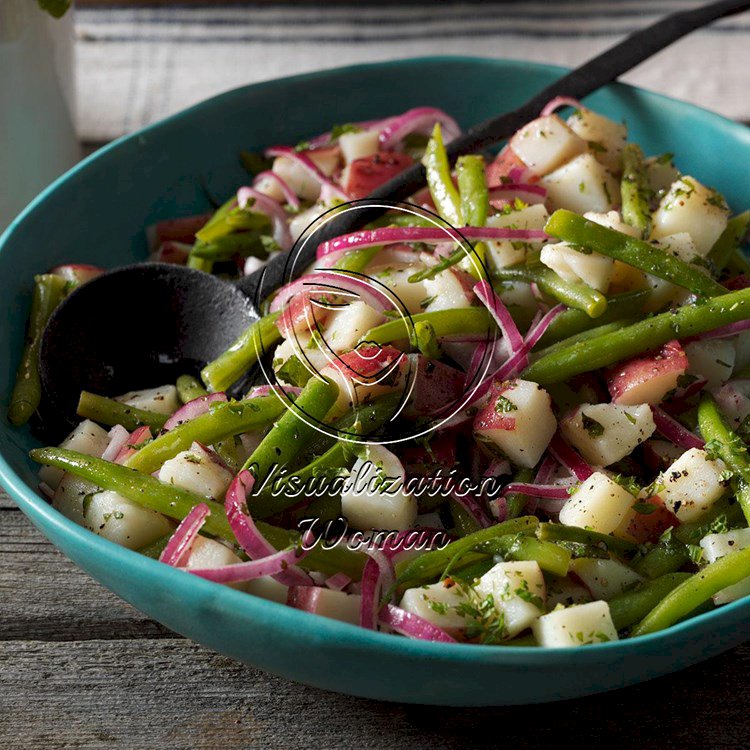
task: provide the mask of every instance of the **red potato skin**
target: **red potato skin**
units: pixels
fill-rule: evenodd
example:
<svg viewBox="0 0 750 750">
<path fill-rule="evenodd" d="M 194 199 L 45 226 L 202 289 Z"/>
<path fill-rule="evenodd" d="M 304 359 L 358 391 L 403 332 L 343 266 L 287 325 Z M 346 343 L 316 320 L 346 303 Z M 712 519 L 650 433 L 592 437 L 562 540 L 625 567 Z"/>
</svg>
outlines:
<svg viewBox="0 0 750 750">
<path fill-rule="evenodd" d="M 516 421 L 514 417 L 496 410 L 497 403 L 500 396 L 511 387 L 512 382 L 507 382 L 499 383 L 495 382 L 492 387 L 489 400 L 484 408 L 475 416 L 473 424 L 473 429 L 475 433 L 479 433 L 492 430 L 501 430 L 510 431 L 514 430 Z"/>
<path fill-rule="evenodd" d="M 618 404 L 631 389 L 641 386 L 647 382 L 671 373 L 684 374 L 688 367 L 688 358 L 678 340 L 672 340 L 658 350 L 630 360 L 609 371 L 607 378 L 607 384 L 613 402 Z"/>
<path fill-rule="evenodd" d="M 104 273 L 103 269 L 89 264 L 65 264 L 54 267 L 49 273 L 63 277 L 67 281 L 81 285 L 99 276 Z"/>
<path fill-rule="evenodd" d="M 514 170 L 521 170 L 525 172 L 527 168 L 525 163 L 521 160 L 509 145 L 506 145 L 500 152 L 494 161 L 488 165 L 486 171 L 487 183 L 489 188 L 498 187 L 504 182 L 509 181 L 511 174 Z M 539 177 L 534 176 L 524 177 L 524 181 L 531 183 L 538 181 Z"/>
<path fill-rule="evenodd" d="M 126 443 L 114 459 L 114 463 L 120 464 L 124 464 L 128 458 L 137 452 L 137 449 L 133 447 L 138 445 L 143 442 L 152 438 L 151 429 L 145 425 L 138 428 L 132 432 Z"/>
<path fill-rule="evenodd" d="M 456 404 L 464 393 L 464 383 L 465 375 L 461 371 L 437 361 L 429 359 L 420 354 L 417 358 L 417 370 L 413 393 L 408 406 L 404 413 L 408 416 L 429 415 L 438 413 L 444 410 L 450 411 L 451 405 Z"/>
<path fill-rule="evenodd" d="M 355 349 L 340 356 L 331 364 L 350 379 L 364 380 L 378 378 L 396 362 L 405 357 L 404 353 L 392 346 L 380 346 L 373 344 L 362 344 Z"/>
<path fill-rule="evenodd" d="M 195 239 L 195 235 L 207 222 L 210 218 L 211 214 L 196 215 L 167 220 L 160 222 L 155 225 L 155 244 L 158 248 L 163 242 L 172 241 L 181 242 L 189 244 L 193 243 Z"/>
<path fill-rule="evenodd" d="M 412 165 L 414 161 L 408 154 L 396 152 L 380 152 L 373 156 L 355 160 L 349 166 L 346 183 L 343 187 L 348 196 L 353 200 L 365 198 L 376 189 Z"/>
<path fill-rule="evenodd" d="M 319 293 L 311 292 L 306 294 L 302 293 L 292 297 L 282 314 L 276 322 L 276 326 L 285 338 L 289 338 L 293 332 L 302 333 L 309 333 L 316 328 L 315 322 L 321 325 L 325 323 L 330 311 L 318 305 L 313 306 L 311 301 L 317 293 L 319 298 Z"/>
<path fill-rule="evenodd" d="M 680 525 L 680 521 L 671 511 L 667 509 L 660 497 L 656 495 L 639 502 L 655 506 L 656 510 L 648 514 L 635 513 L 628 524 L 627 533 L 636 543 L 641 544 L 658 541 L 659 537 L 670 527 L 676 528 Z"/>
<path fill-rule="evenodd" d="M 455 430 L 449 430 L 438 434 L 429 443 L 429 450 L 423 446 L 418 444 L 409 445 L 404 448 L 401 457 L 404 467 L 409 475 L 428 475 L 440 468 L 449 469 L 455 465 L 457 460 L 457 434 Z"/>
</svg>

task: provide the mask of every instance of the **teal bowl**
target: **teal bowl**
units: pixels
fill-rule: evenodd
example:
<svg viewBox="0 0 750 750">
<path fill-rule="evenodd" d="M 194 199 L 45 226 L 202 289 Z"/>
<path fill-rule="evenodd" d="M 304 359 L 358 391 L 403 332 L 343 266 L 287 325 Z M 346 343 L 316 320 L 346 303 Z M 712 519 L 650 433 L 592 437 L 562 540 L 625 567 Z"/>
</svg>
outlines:
<svg viewBox="0 0 750 750">
<path fill-rule="evenodd" d="M 146 258 L 143 226 L 162 219 L 208 210 L 204 188 L 217 197 L 228 195 L 246 179 L 236 157 L 241 150 L 297 141 L 338 123 L 376 118 L 426 103 L 446 109 L 465 126 L 516 106 L 563 73 L 562 69 L 520 62 L 471 58 L 430 58 L 344 68 L 258 84 L 227 93 L 109 145 L 58 180 L 27 208 L 0 240 L 0 296 L 4 312 L 0 326 L 0 348 L 8 354 L 0 373 L 3 414 L 22 343 L 33 274 L 60 263 L 74 261 L 111 267 Z M 66 520 L 36 493 L 36 470 L 26 455 L 35 442 L 28 432 L 0 424 L 0 480 L 30 520 L 62 551 L 107 588 L 173 630 L 229 656 L 287 678 L 334 691 L 390 701 L 451 705 L 505 705 L 543 702 L 576 697 L 633 684 L 683 668 L 736 645 L 750 636 L 750 598 L 696 617 L 663 632 L 637 639 L 567 650 L 429 643 L 365 630 L 263 600 L 193 577 L 111 543 Z M 724 191 L 734 209 L 750 207 L 750 130 L 699 108 L 623 85 L 613 85 L 586 100 L 591 106 L 615 119 L 627 118 L 631 135 L 651 153 L 676 152 L 681 169 Z M 112 335 L 128 338 L 127 316 L 120 310 L 101 310 L 112 318 Z"/>
</svg>

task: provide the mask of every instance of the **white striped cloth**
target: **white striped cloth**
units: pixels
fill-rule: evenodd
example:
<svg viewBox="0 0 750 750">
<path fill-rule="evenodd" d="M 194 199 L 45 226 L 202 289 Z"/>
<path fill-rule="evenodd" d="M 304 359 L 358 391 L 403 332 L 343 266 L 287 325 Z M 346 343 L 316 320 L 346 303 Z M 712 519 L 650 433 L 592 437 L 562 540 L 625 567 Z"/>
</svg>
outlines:
<svg viewBox="0 0 750 750">
<path fill-rule="evenodd" d="M 104 141 L 136 129 L 215 94 L 241 85 L 297 73 L 353 63 L 439 54 L 516 58 L 574 66 L 665 13 L 696 4 L 695 0 L 621 0 L 617 2 L 558 0 L 504 3 L 356 6 L 196 6 L 79 9 L 76 18 L 78 63 L 79 131 L 82 140 Z M 699 104 L 736 119 L 750 120 L 747 51 L 750 41 L 750 13 L 725 20 L 678 42 L 628 75 L 626 81 Z"/>
</svg>

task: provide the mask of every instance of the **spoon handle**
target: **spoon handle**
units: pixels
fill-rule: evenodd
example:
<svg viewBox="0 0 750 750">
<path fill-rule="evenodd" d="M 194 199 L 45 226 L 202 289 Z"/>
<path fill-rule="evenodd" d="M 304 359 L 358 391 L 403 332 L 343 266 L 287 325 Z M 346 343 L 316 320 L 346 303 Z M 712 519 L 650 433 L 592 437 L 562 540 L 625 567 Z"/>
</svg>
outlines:
<svg viewBox="0 0 750 750">
<path fill-rule="evenodd" d="M 516 109 L 480 123 L 448 144 L 447 149 L 451 161 L 463 154 L 481 151 L 509 137 L 520 127 L 537 116 L 545 104 L 557 95 L 580 99 L 611 82 L 684 36 L 719 19 L 750 9 L 750 1 L 721 0 L 692 9 L 679 11 L 668 15 L 651 25 L 633 33 L 620 42 L 554 82 Z M 374 207 L 347 212 L 316 232 L 316 243 L 306 243 L 305 248 L 293 262 L 294 269 L 302 269 L 313 260 L 315 248 L 319 242 L 354 231 L 383 214 L 384 208 Z M 275 257 L 264 268 L 239 281 L 239 288 L 255 301 L 259 291 L 264 296 L 286 281 L 289 253 Z M 421 164 L 416 164 L 380 187 L 368 197 L 374 202 L 404 200 L 424 186 L 425 172 Z"/>
</svg>

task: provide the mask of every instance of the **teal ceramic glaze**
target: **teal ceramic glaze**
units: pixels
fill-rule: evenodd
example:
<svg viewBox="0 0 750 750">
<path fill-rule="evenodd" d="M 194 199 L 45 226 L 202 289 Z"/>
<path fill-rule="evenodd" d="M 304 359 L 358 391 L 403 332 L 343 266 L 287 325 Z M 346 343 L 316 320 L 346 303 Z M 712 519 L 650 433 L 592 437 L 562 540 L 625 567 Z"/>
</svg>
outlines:
<svg viewBox="0 0 750 750">
<path fill-rule="evenodd" d="M 466 126 L 517 105 L 563 73 L 562 69 L 521 62 L 467 58 L 431 58 L 344 68 L 255 85 L 229 92 L 110 145 L 69 172 L 35 200 L 0 239 L 0 349 L 7 353 L 0 371 L 3 415 L 22 342 L 33 274 L 62 262 L 75 261 L 111 267 L 146 258 L 144 226 L 161 219 L 204 211 L 210 208 L 201 185 L 223 199 L 247 178 L 237 162 L 240 150 L 296 141 L 336 124 L 381 117 L 419 105 L 442 106 Z M 167 627 L 234 658 L 288 678 L 335 691 L 391 701 L 455 705 L 496 705 L 529 703 L 576 697 L 628 685 L 680 669 L 734 646 L 750 636 L 750 599 L 737 602 L 645 638 L 567 650 L 435 644 L 367 631 L 260 599 L 196 578 L 103 540 L 62 517 L 36 493 L 35 469 L 25 455 L 35 443 L 26 430 L 15 431 L 4 420 L 0 428 L 0 479 L 27 516 L 55 545 L 101 583 Z M 750 207 L 750 130 L 695 107 L 620 84 L 591 96 L 586 103 L 615 119 L 627 118 L 631 136 L 651 153 L 676 152 L 681 169 L 724 191 L 734 209 Z M 112 336 L 125 335 L 126 323 L 113 323 Z"/>
</svg>

